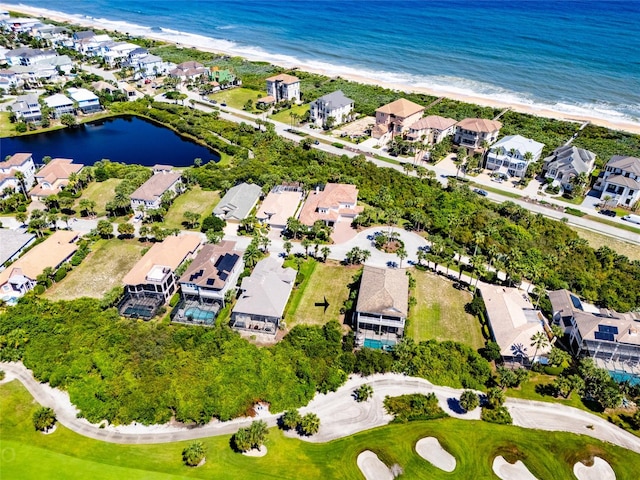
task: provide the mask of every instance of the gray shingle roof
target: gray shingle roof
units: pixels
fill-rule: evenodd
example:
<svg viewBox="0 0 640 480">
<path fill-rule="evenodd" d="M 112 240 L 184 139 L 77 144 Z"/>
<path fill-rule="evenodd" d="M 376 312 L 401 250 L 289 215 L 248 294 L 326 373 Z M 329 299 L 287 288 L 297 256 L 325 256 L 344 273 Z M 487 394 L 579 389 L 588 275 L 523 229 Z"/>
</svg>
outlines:
<svg viewBox="0 0 640 480">
<path fill-rule="evenodd" d="M 592 168 L 595 161 L 596 155 L 592 152 L 569 145 L 565 145 L 558 148 L 548 157 L 544 159 L 545 168 L 549 170 L 554 169 L 563 172 L 573 169 L 579 174 L 584 173 L 588 174 Z"/>
<path fill-rule="evenodd" d="M 18 231 L 5 229 L 0 229 L 0 266 L 6 262 L 10 258 L 35 239 L 35 235 L 28 233 L 23 233 Z"/>
<path fill-rule="evenodd" d="M 258 185 L 243 183 L 229 189 L 213 211 L 214 215 L 221 216 L 226 219 L 241 220 L 245 218 L 250 212 L 262 194 L 262 189 Z"/>
<path fill-rule="evenodd" d="M 281 319 L 296 278 L 296 271 L 291 268 L 282 268 L 279 261 L 272 257 L 268 257 L 257 263 L 251 276 L 243 278 L 241 286 L 242 293 L 235 306 L 233 313 L 264 316 Z"/>
<path fill-rule="evenodd" d="M 340 108 L 354 103 L 353 100 L 345 96 L 341 89 L 323 96 L 317 99 L 316 102 L 320 103 L 321 102 L 327 105 L 332 109 Z"/>
</svg>

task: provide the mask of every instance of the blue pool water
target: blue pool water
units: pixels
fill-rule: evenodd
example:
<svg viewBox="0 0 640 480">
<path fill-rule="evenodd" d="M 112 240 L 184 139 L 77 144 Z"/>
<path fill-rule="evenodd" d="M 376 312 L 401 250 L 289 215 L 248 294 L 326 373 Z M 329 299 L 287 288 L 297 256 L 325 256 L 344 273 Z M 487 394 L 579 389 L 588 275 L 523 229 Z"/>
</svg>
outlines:
<svg viewBox="0 0 640 480">
<path fill-rule="evenodd" d="M 375 349 L 381 349 L 386 350 L 390 347 L 394 346 L 396 342 L 386 340 L 366 339 L 364 341 L 364 347 Z"/>
<path fill-rule="evenodd" d="M 640 376 L 625 372 L 613 371 L 609 371 L 609 373 L 614 380 L 619 383 L 628 382 L 632 385 L 640 385 Z"/>
<path fill-rule="evenodd" d="M 185 310 L 185 316 L 194 320 L 199 321 L 203 321 L 207 323 L 212 323 L 215 317 L 214 312 L 209 311 L 201 310 L 195 307 Z"/>
</svg>

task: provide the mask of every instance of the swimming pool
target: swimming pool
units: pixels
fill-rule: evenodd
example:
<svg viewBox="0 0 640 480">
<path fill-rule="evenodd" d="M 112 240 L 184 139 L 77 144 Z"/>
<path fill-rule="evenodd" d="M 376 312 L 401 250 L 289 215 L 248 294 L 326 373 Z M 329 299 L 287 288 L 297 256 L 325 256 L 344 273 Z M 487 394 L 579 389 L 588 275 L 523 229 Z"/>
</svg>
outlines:
<svg viewBox="0 0 640 480">
<path fill-rule="evenodd" d="M 628 382 L 632 385 L 640 385 L 640 376 L 625 372 L 617 371 L 609 371 L 610 376 L 617 382 L 620 383 Z"/>
<path fill-rule="evenodd" d="M 387 350 L 391 347 L 395 345 L 395 341 L 386 340 L 382 340 L 370 339 L 366 338 L 364 341 L 364 347 L 374 349 L 378 349 Z"/>
<path fill-rule="evenodd" d="M 190 307 L 185 312 L 185 317 L 197 321 L 201 321 L 205 323 L 212 323 L 215 317 L 215 313 L 211 311 L 203 310 L 196 307 Z"/>
</svg>

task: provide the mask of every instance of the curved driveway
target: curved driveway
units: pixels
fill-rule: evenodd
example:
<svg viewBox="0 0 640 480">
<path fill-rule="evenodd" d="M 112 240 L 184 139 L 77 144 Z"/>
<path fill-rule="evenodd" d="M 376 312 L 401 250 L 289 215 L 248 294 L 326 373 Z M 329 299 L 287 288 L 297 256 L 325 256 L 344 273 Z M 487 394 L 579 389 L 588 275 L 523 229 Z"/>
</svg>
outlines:
<svg viewBox="0 0 640 480">
<path fill-rule="evenodd" d="M 301 439 L 312 442 L 324 442 L 387 424 L 392 419 L 384 410 L 382 403 L 386 395 L 396 396 L 411 393 L 434 393 L 443 409 L 452 416 L 463 419 L 479 419 L 479 409 L 465 414 L 457 412 L 457 400 L 462 390 L 434 385 L 423 379 L 396 374 L 380 374 L 369 377 L 351 376 L 347 383 L 336 391 L 326 394 L 317 394 L 307 406 L 300 409 L 301 413 L 314 412 L 320 417 L 321 425 L 319 433 L 313 437 Z M 16 378 L 21 382 L 40 404 L 53 408 L 60 423 L 77 433 L 94 439 L 121 444 L 136 444 L 163 443 L 230 434 L 251 423 L 254 418 L 241 418 L 226 422 L 213 421 L 204 426 L 191 428 L 160 425 L 145 427 L 137 426 L 133 430 L 128 426 L 102 428 L 76 416 L 77 410 L 70 403 L 68 394 L 35 381 L 31 372 L 20 363 L 0 363 L 0 367 L 7 373 L 7 379 Z M 558 404 L 514 399 L 509 398 L 506 403 L 516 426 L 551 431 L 565 431 L 589 436 L 640 453 L 640 439 L 599 417 L 584 411 Z M 370 401 L 359 403 L 352 397 L 354 389 L 365 383 L 372 386 L 374 392 Z M 271 427 L 277 424 L 278 414 L 267 413 L 259 416 Z"/>
</svg>

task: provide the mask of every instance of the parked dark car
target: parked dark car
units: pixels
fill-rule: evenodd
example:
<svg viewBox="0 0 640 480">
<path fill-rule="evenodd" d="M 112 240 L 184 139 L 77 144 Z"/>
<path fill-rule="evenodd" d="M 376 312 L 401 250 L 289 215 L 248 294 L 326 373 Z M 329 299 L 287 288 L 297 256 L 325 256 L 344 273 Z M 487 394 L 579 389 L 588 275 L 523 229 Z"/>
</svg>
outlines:
<svg viewBox="0 0 640 480">
<path fill-rule="evenodd" d="M 609 210 L 603 209 L 605 210 L 600 210 L 599 213 L 605 215 L 605 216 L 614 217 L 616 216 L 616 212 L 611 210 Z"/>
</svg>

